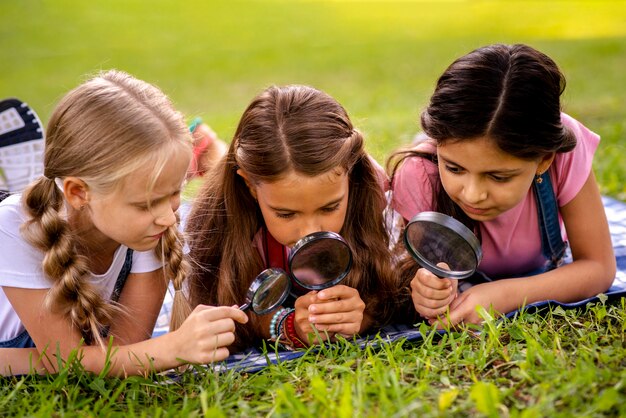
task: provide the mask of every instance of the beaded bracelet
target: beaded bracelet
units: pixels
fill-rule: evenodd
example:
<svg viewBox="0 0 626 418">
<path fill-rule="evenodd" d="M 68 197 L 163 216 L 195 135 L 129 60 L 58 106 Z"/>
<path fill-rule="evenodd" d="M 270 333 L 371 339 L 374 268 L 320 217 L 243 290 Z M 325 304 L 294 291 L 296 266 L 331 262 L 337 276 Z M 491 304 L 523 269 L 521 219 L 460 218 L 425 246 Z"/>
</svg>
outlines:
<svg viewBox="0 0 626 418">
<path fill-rule="evenodd" d="M 295 326 L 295 311 L 288 314 L 284 322 L 284 334 L 286 338 L 289 342 L 294 348 L 306 348 L 306 346 L 300 339 L 297 333 Z"/>
<path fill-rule="evenodd" d="M 277 336 L 277 339 L 280 339 L 283 335 L 283 328 L 284 322 L 290 313 L 294 312 L 296 310 L 292 308 L 287 308 L 281 315 L 276 323 L 275 328 L 275 332 Z"/>
<path fill-rule="evenodd" d="M 280 308 L 273 316 L 270 323 L 269 330 L 271 340 L 277 340 L 280 336 L 280 332 L 282 324 L 285 318 L 293 309 L 284 308 Z"/>
</svg>

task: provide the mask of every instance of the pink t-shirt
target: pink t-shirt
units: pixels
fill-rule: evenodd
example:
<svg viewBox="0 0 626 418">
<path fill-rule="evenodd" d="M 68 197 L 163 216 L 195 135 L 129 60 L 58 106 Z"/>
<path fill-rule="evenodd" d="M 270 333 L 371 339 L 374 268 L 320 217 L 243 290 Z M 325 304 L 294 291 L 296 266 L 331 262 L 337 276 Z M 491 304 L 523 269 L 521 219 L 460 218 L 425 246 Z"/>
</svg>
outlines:
<svg viewBox="0 0 626 418">
<path fill-rule="evenodd" d="M 530 188 L 525 198 L 518 205 L 490 221 L 480 223 L 483 258 L 478 268 L 489 276 L 498 277 L 520 274 L 545 266 L 545 259 L 542 255 L 536 203 L 533 191 Z M 600 137 L 580 123 L 566 114 L 562 114 L 562 122 L 574 132 L 578 142 L 575 149 L 569 152 L 557 154 L 549 170 L 558 206 L 562 207 L 571 201 L 578 193 L 590 175 L 593 156 L 599 143 Z M 439 175 L 437 166 L 424 158 L 417 157 L 406 159 L 396 173 L 393 183 L 393 191 L 391 205 L 403 218 L 409 220 L 418 213 L 432 210 L 432 187 L 430 179 Z M 417 150 L 430 153 L 436 153 L 436 147 L 431 141 L 419 144 Z M 565 240 L 566 235 L 562 220 L 559 214 L 562 235 Z"/>
</svg>

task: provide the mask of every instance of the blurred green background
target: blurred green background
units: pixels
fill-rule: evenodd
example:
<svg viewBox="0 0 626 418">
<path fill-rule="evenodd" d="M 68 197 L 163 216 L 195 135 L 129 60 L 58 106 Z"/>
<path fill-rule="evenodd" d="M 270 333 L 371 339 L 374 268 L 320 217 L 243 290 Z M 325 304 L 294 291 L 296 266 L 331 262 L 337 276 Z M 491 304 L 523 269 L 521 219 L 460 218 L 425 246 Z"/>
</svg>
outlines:
<svg viewBox="0 0 626 418">
<path fill-rule="evenodd" d="M 312 85 L 331 94 L 345 106 L 356 125 L 366 134 L 369 150 L 381 163 L 392 150 L 408 142 L 418 129 L 418 116 L 430 96 L 438 75 L 457 57 L 488 43 L 527 43 L 550 55 L 566 74 L 568 85 L 563 101 L 564 109 L 603 137 L 594 167 L 604 193 L 626 200 L 626 172 L 624 136 L 626 132 L 626 2 L 620 1 L 200 1 L 131 0 L 83 1 L 21 0 L 0 2 L 0 97 L 16 96 L 34 107 L 45 124 L 54 105 L 64 93 L 100 69 L 119 68 L 160 86 L 189 118 L 201 115 L 223 139 L 229 140 L 247 103 L 261 90 L 271 84 L 299 83 Z"/>
</svg>

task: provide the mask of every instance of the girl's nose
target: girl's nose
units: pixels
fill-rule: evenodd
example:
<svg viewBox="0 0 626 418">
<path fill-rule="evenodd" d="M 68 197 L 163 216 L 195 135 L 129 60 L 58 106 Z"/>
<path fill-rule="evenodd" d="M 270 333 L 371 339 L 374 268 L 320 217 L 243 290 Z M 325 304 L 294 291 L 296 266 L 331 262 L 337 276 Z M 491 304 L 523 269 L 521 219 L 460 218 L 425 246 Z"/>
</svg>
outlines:
<svg viewBox="0 0 626 418">
<path fill-rule="evenodd" d="M 466 202 L 470 204 L 477 203 L 481 202 L 487 198 L 487 193 L 486 189 L 482 186 L 481 182 L 476 180 L 472 180 L 467 183 L 464 188 L 464 195 Z"/>
<path fill-rule="evenodd" d="M 299 233 L 300 231 L 300 237 L 303 237 L 312 233 L 322 231 L 323 227 L 316 217 L 311 217 L 313 218 L 308 219 L 302 224 Z"/>
<path fill-rule="evenodd" d="M 159 225 L 166 226 L 168 227 L 175 224 L 176 220 L 175 210 L 168 204 L 165 208 L 160 210 L 158 214 L 156 214 L 155 219 L 155 223 Z"/>
</svg>

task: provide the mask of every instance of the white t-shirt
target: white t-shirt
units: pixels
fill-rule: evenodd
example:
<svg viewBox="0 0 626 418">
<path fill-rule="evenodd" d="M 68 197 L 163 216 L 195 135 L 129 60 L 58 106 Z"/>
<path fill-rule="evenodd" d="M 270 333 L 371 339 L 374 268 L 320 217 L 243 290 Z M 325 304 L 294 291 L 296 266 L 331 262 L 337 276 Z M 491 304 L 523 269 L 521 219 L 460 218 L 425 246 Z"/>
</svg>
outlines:
<svg viewBox="0 0 626 418">
<path fill-rule="evenodd" d="M 20 227 L 27 218 L 21 204 L 21 195 L 13 195 L 0 202 L 0 286 L 35 289 L 46 289 L 52 286 L 51 282 L 44 276 L 42 269 L 43 253 L 26 242 L 20 232 Z M 100 294 L 105 300 L 109 300 L 116 281 L 125 261 L 127 246 L 120 245 L 107 272 L 102 275 L 91 275 L 91 283 L 100 289 Z M 14 338 L 24 331 L 24 326 L 0 287 L 0 341 L 6 341 Z M 153 251 L 142 252 L 134 251 L 132 264 L 131 273 L 141 273 L 150 272 L 161 268 L 163 264 L 156 256 Z"/>
</svg>

